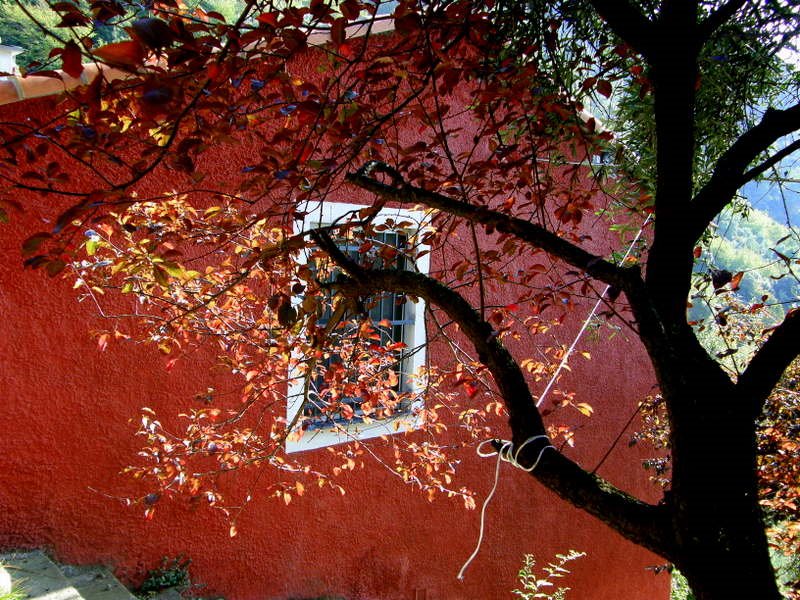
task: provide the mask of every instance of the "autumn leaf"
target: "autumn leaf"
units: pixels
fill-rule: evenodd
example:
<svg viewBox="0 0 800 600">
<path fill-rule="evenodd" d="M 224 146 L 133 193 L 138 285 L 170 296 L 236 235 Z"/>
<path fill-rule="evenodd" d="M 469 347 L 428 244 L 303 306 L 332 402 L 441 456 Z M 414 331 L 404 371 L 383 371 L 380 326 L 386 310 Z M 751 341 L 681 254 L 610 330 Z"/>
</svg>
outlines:
<svg viewBox="0 0 800 600">
<path fill-rule="evenodd" d="M 736 291 L 739 289 L 741 281 L 745 273 L 741 271 L 735 274 L 731 279 L 730 286 L 732 291 Z"/>
<path fill-rule="evenodd" d="M 712 284 L 715 290 L 718 290 L 724 286 L 728 283 L 732 281 L 733 276 L 731 272 L 727 270 L 721 269 L 711 269 L 710 273 L 711 273 Z"/>
<path fill-rule="evenodd" d="M 133 36 L 147 47 L 156 50 L 169 46 L 173 43 L 174 38 L 174 34 L 167 23 L 160 19 L 156 18 L 142 18 L 133 22 L 130 29 Z"/>
<path fill-rule="evenodd" d="M 113 66 L 136 67 L 142 64 L 144 57 L 144 52 L 140 43 L 133 41 L 124 41 L 105 45 L 98 48 L 92 52 L 94 56 Z"/>
<path fill-rule="evenodd" d="M 607 98 L 611 96 L 612 92 L 612 87 L 609 81 L 604 79 L 600 79 L 597 83 L 596 88 L 598 92 Z"/>
<path fill-rule="evenodd" d="M 72 77 L 78 78 L 83 71 L 82 58 L 82 54 L 79 46 L 75 42 L 71 41 L 65 45 L 61 54 L 62 62 L 62 67 L 63 71 Z"/>
<path fill-rule="evenodd" d="M 110 333 L 104 333 L 98 337 L 98 350 L 101 352 L 106 351 L 110 337 Z"/>
</svg>

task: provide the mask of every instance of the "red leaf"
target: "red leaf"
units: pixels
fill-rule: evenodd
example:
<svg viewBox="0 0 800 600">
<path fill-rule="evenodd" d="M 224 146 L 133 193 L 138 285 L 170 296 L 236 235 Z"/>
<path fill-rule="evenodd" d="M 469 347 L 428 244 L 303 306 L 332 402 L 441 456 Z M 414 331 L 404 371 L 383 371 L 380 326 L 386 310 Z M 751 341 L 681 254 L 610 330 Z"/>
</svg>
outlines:
<svg viewBox="0 0 800 600">
<path fill-rule="evenodd" d="M 732 281 L 733 276 L 728 270 L 722 269 L 713 269 L 713 267 L 710 271 L 711 276 L 712 284 L 715 290 L 718 290 L 727 284 Z"/>
<path fill-rule="evenodd" d="M 612 92 L 612 88 L 611 84 L 608 80 L 602 79 L 597 82 L 596 88 L 599 93 L 608 98 Z"/>
<path fill-rule="evenodd" d="M 142 47 L 138 42 L 132 41 L 125 41 L 106 45 L 95 50 L 93 54 L 105 62 L 112 65 L 133 66 L 138 66 L 143 62 L 144 54 Z"/>
<path fill-rule="evenodd" d="M 152 49 L 160 49 L 171 45 L 174 39 L 174 35 L 168 24 L 162 20 L 157 18 L 144 18 L 134 21 L 131 27 L 132 34 L 144 45 Z"/>
<path fill-rule="evenodd" d="M 344 58 L 348 60 L 354 59 L 356 55 L 355 51 L 350 42 L 346 42 L 339 45 L 337 49 L 338 53 Z"/>
<path fill-rule="evenodd" d="M 354 417 L 354 410 L 350 405 L 346 404 L 341 404 L 341 414 L 344 419 L 349 420 Z"/>
<path fill-rule="evenodd" d="M 331 39 L 334 44 L 338 46 L 344 43 L 346 37 L 345 33 L 346 21 L 344 18 L 338 18 L 332 23 L 330 33 Z"/>
<path fill-rule="evenodd" d="M 74 41 L 70 41 L 65 46 L 61 54 L 62 60 L 62 67 L 63 71 L 72 77 L 77 78 L 83 73 L 82 57 L 80 48 Z"/>
<path fill-rule="evenodd" d="M 268 13 L 263 13 L 258 16 L 257 20 L 260 24 L 269 25 L 274 27 L 277 26 L 279 12 L 270 12 Z"/>
<path fill-rule="evenodd" d="M 345 18 L 351 21 L 356 19 L 359 15 L 362 7 L 354 0 L 345 0 L 344 2 L 340 3 L 339 8 Z"/>
</svg>

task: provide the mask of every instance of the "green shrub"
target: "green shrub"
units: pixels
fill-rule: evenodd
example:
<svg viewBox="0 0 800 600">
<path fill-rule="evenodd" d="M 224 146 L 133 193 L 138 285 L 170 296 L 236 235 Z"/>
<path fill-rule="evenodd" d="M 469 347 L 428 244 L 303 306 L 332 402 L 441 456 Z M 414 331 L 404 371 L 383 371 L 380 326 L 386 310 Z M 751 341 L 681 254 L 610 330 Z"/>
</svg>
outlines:
<svg viewBox="0 0 800 600">
<path fill-rule="evenodd" d="M 192 561 L 181 556 L 170 560 L 169 558 L 162 558 L 161 566 L 148 572 L 141 586 L 135 591 L 136 595 L 143 598 L 147 598 L 151 595 L 164 589 L 173 588 L 183 591 L 191 587 L 191 583 L 188 567 Z"/>
</svg>

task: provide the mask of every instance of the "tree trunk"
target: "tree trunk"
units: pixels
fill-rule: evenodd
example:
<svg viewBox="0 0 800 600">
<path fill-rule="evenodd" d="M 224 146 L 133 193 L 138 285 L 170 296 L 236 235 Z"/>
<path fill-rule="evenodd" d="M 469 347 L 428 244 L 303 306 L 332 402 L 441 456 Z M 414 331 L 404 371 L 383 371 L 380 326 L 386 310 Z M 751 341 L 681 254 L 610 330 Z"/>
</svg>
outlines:
<svg viewBox="0 0 800 600">
<path fill-rule="evenodd" d="M 673 471 L 673 517 L 677 546 L 676 565 L 686 577 L 698 600 L 729 600 L 736 598 L 767 600 L 780 599 L 770 559 L 758 497 L 755 425 L 748 409 L 748 399 L 738 397 L 731 381 L 720 388 L 720 382 L 706 375 L 689 378 L 694 384 L 677 398 L 668 399 L 673 426 L 672 449 Z"/>
</svg>

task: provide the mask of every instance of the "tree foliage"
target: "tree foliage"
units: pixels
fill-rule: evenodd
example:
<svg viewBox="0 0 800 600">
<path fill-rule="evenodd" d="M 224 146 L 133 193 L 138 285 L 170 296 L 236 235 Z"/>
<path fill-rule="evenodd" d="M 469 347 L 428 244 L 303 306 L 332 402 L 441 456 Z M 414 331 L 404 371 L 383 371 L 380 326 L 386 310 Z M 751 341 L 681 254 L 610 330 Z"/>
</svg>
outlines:
<svg viewBox="0 0 800 600">
<path fill-rule="evenodd" d="M 486 415 L 505 411 L 519 464 L 543 485 L 682 569 L 699 599 L 778 596 L 758 501 L 757 424 L 784 370 L 797 355 L 800 312 L 790 310 L 749 358 L 730 368 L 729 353 L 710 352 L 699 341 L 686 305 L 696 292 L 695 262 L 707 262 L 700 286 L 714 298 L 749 280 L 704 250 L 709 228 L 727 206 L 746 219 L 736 193 L 747 183 L 764 177 L 800 148 L 790 136 L 800 128 L 797 77 L 777 56 L 796 39 L 798 15 L 791 3 L 728 2 L 417 2 L 401 0 L 386 17 L 373 2 L 246 3 L 236 19 L 164 0 L 125 21 L 130 39 L 98 47 L 80 28 L 129 18 L 122 3 L 59 4 L 57 61 L 75 78 L 87 60 L 100 61 L 128 74 L 122 79 L 99 78 L 72 93 L 62 120 L 6 125 L 2 177 L 11 186 L 68 200 L 53 230 L 33 235 L 25 244 L 28 266 L 77 274 L 76 286 L 110 316 L 104 298 L 112 292 L 128 299 L 140 329 L 120 323 L 100 336 L 101 348 L 112 339 L 143 335 L 175 362 L 202 344 L 215 348 L 225 366 L 242 381 L 240 402 L 231 407 L 208 390 L 200 407 L 185 413 L 183 431 L 166 429 L 150 410 L 142 416 L 143 462 L 131 472 L 154 487 L 141 501 L 150 516 L 161 498 L 181 492 L 224 508 L 215 477 L 221 472 L 270 466 L 283 475 L 269 492 L 287 503 L 313 485 L 340 489 L 336 477 L 370 456 L 432 497 L 444 492 L 472 504 L 470 492 L 458 486 L 444 431 L 464 444 L 488 435 Z M 651 362 L 669 418 L 671 483 L 658 505 L 632 497 L 548 445 L 572 434 L 549 409 L 539 411 L 536 394 L 564 353 L 547 336 L 573 310 L 600 295 L 608 316 L 637 334 Z M 397 365 L 412 349 L 384 334 L 392 323 L 371 318 L 368 310 L 387 292 L 406 302 L 426 302 L 429 346 L 450 349 L 453 363 L 421 368 L 407 387 L 398 385 Z M 328 471 L 317 468 L 308 456 L 288 455 L 285 443 L 313 434 L 316 419 L 350 437 L 355 427 L 409 421 L 421 434 L 388 437 L 390 459 L 359 440 L 333 450 L 341 463 Z M 203 165 L 207 153 L 245 143 L 259 149 L 244 162 L 231 154 L 227 186 L 206 186 Z M 361 204 L 335 222 L 308 221 L 321 204 L 341 201 Z M 299 383 L 316 410 L 285 413 L 290 380 Z M 792 276 L 797 256 L 779 250 L 772 276 Z M 592 407 L 560 389 L 558 404 L 590 415 Z M 380 242 L 380 233 L 399 230 L 410 232 L 402 249 Z M 169 170 L 171 188 L 152 191 L 153 178 Z M 428 254 L 438 258 L 428 274 L 412 268 Z M 390 215 L 399 208 L 415 208 L 416 221 Z M 728 327 L 724 313 L 712 308 L 715 326 Z M 377 32 L 388 21 L 394 33 Z"/>
</svg>

